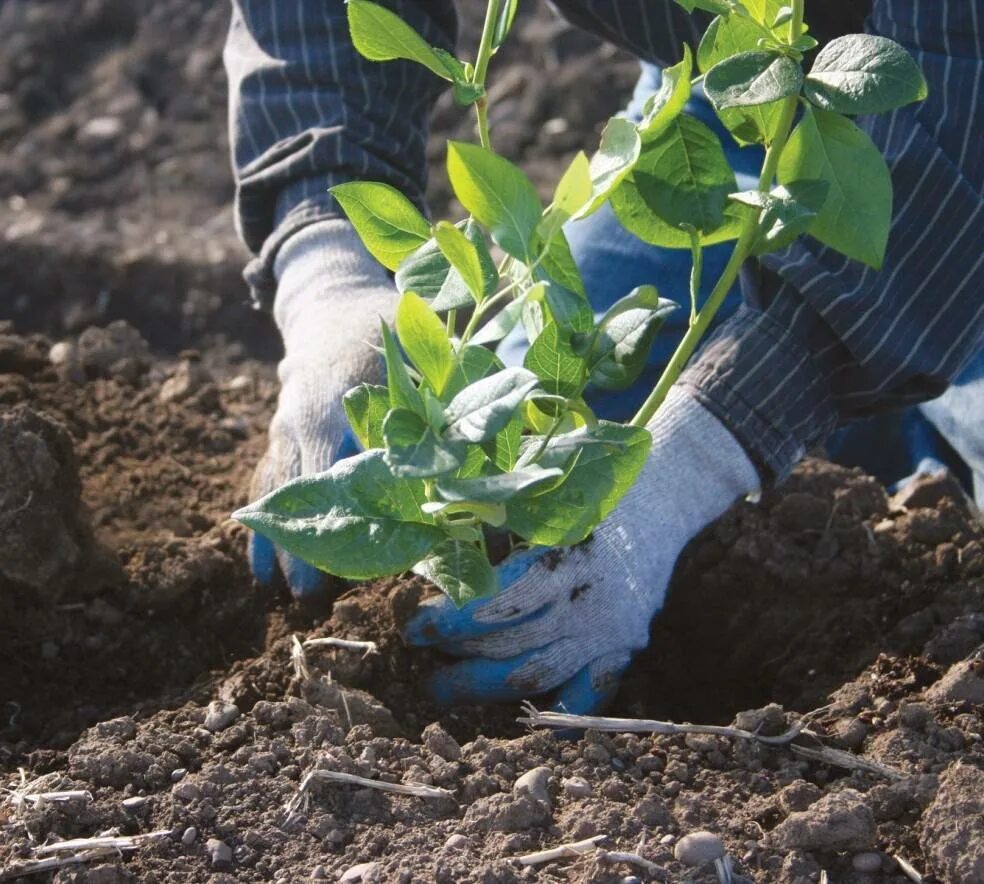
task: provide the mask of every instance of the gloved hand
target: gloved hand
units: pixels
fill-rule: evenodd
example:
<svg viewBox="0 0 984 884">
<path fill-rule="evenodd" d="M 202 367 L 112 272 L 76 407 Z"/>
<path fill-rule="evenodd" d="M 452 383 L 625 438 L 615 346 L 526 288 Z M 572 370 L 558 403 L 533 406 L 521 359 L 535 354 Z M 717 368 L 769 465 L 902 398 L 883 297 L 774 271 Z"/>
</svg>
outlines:
<svg viewBox="0 0 984 884">
<path fill-rule="evenodd" d="M 612 697 L 633 653 L 648 645 L 650 621 L 661 609 L 675 562 L 688 542 L 741 496 L 759 488 L 759 475 L 740 444 L 728 430 L 689 394 L 674 389 L 649 428 L 654 439 L 650 457 L 635 485 L 587 541 L 568 550 L 530 550 L 508 557 L 498 568 L 502 593 L 491 599 L 472 603 L 459 610 L 444 596 L 424 601 L 405 629 L 405 639 L 413 646 L 431 646 L 465 659 L 441 669 L 431 678 L 430 691 L 441 704 L 512 701 L 556 690 L 556 704 L 575 714 L 592 713 Z"/>
<path fill-rule="evenodd" d="M 360 382 L 382 382 L 384 374 L 381 360 L 370 344 L 380 343 L 380 317 L 391 322 L 396 302 L 396 290 L 383 267 L 368 255 L 348 221 L 327 220 L 304 227 L 285 242 L 274 263 L 278 284 L 273 313 L 284 342 L 285 356 L 277 369 L 282 384 L 277 409 L 270 425 L 268 449 L 255 471 L 250 495 L 255 500 L 295 477 L 325 471 L 335 461 L 358 452 L 342 404 L 342 396 Z M 311 596 L 324 588 L 327 575 L 277 548 L 263 536 L 252 534 L 249 549 L 250 566 L 257 580 L 268 585 L 280 569 L 295 597 Z"/>
</svg>

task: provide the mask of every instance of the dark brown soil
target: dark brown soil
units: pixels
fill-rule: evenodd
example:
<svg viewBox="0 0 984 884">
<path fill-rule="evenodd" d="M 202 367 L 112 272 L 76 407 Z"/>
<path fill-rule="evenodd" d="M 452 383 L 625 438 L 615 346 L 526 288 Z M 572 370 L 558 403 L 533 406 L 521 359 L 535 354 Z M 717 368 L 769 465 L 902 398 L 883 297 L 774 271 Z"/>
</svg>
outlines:
<svg viewBox="0 0 984 884">
<path fill-rule="evenodd" d="M 276 337 L 267 320 L 249 310 L 238 274 L 243 257 L 232 233 L 219 56 L 227 6 L 191 0 L 7 0 L 0 8 L 0 323 L 0 445 L 0 788 L 36 792 L 67 789 L 89 793 L 66 804 L 17 802 L 0 791 L 0 878 L 18 871 L 39 844 L 103 833 L 168 833 L 133 852 L 65 868 L 53 877 L 60 882 L 334 880 L 363 863 L 351 881 L 716 881 L 712 867 L 685 866 L 673 853 L 681 837 L 707 829 L 723 840 L 739 879 L 763 882 L 905 882 L 898 857 L 940 882 L 984 882 L 984 530 L 952 487 L 932 483 L 894 501 L 871 479 L 813 459 L 761 504 L 742 503 L 691 545 L 678 569 L 668 605 L 624 682 L 612 714 L 743 726 L 775 734 L 801 713 L 829 704 L 811 725 L 825 744 L 892 769 L 874 773 L 806 759 L 792 750 L 720 737 L 587 736 L 567 741 L 517 725 L 517 707 L 436 709 L 419 692 L 420 679 L 440 660 L 405 648 L 397 631 L 427 587 L 416 578 L 348 589 L 326 611 L 301 610 L 282 592 L 258 591 L 244 566 L 244 531 L 226 517 L 242 501 L 275 401 Z M 499 144 L 548 187 L 565 155 L 592 142 L 599 121 L 625 98 L 633 63 L 560 27 L 538 8 L 521 18 L 521 40 L 499 64 Z M 449 789 L 452 797 L 424 799 L 318 782 L 285 814 L 306 773 L 316 768 Z M 518 855 L 600 834 L 608 850 L 633 851 L 655 866 L 606 862 L 597 854 L 524 868 Z M 328 636 L 376 641 L 378 653 L 310 649 L 298 673 L 292 640 Z M 436 114 L 439 131 L 467 133 L 449 102 Z M 95 137 L 92 119 L 119 118 L 123 134 Z M 449 198 L 436 175 L 432 189 L 438 212 Z"/>
</svg>

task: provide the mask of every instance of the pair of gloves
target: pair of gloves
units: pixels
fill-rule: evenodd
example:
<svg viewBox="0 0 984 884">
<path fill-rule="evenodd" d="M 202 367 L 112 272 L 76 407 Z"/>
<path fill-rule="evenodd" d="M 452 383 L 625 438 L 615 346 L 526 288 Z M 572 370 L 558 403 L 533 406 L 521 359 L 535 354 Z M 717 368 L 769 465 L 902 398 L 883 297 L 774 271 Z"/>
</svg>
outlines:
<svg viewBox="0 0 984 884">
<path fill-rule="evenodd" d="M 429 687 L 435 698 L 446 704 L 511 701 L 551 692 L 567 711 L 582 715 L 599 709 L 613 694 L 632 654 L 648 645 L 650 621 L 661 609 L 676 560 L 687 543 L 740 497 L 759 488 L 759 474 L 734 436 L 690 394 L 675 389 L 649 427 L 654 440 L 650 457 L 635 485 L 589 540 L 545 561 L 543 549 L 514 554 L 499 565 L 501 594 L 457 609 L 444 595 L 423 603 L 406 628 L 405 639 L 414 646 L 432 646 L 461 659 L 436 672 Z M 356 452 L 341 402 L 344 392 L 361 382 L 381 382 L 384 369 L 370 343 L 378 343 L 379 316 L 391 321 L 397 296 L 387 272 L 370 257 L 347 221 L 327 220 L 303 228 L 282 246 L 274 266 L 279 286 L 273 312 L 284 341 L 286 355 L 279 367 L 282 389 L 269 434 L 269 449 L 257 469 L 252 490 L 254 499 L 294 477 L 326 470 L 334 461 Z M 260 582 L 271 582 L 279 569 L 296 597 L 320 592 L 326 576 L 254 534 L 250 547 L 251 568 Z"/>
</svg>

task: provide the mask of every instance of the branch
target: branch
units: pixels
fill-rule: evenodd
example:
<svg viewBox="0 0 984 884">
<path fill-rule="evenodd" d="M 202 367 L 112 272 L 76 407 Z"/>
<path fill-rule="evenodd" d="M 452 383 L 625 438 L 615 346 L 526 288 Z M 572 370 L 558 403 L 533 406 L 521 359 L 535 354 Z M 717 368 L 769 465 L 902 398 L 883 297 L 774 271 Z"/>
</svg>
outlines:
<svg viewBox="0 0 984 884">
<path fill-rule="evenodd" d="M 520 856 L 518 860 L 522 865 L 531 866 L 566 858 L 579 857 L 592 853 L 598 849 L 597 844 L 606 839 L 608 835 L 596 835 L 581 841 L 564 843 L 556 847 Z"/>
</svg>

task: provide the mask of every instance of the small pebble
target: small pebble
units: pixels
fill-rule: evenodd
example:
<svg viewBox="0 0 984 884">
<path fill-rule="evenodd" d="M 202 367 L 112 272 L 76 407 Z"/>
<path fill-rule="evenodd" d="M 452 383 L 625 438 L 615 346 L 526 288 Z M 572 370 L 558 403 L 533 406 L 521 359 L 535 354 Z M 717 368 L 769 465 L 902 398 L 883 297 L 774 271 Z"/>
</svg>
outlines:
<svg viewBox="0 0 984 884">
<path fill-rule="evenodd" d="M 674 855 L 677 860 L 689 866 L 702 866 L 724 856 L 726 852 L 725 845 L 717 835 L 706 831 L 699 831 L 688 834 L 679 840 L 674 849 Z"/>
<path fill-rule="evenodd" d="M 351 867 L 345 871 L 339 880 L 343 884 L 347 882 L 359 882 L 366 878 L 368 878 L 379 869 L 381 864 L 378 862 L 366 862 Z"/>
<path fill-rule="evenodd" d="M 217 866 L 231 864 L 233 855 L 231 847 L 222 840 L 211 838 L 206 843 L 206 849 L 210 857 L 213 866 Z"/>
<path fill-rule="evenodd" d="M 76 356 L 76 351 L 73 344 L 66 341 L 55 343 L 50 349 L 48 355 L 49 362 L 55 366 L 63 365 L 75 360 Z"/>
<path fill-rule="evenodd" d="M 665 846 L 669 845 L 675 842 L 676 836 L 672 834 L 666 834 L 659 840 L 659 844 Z"/>
<path fill-rule="evenodd" d="M 192 845 L 197 838 L 198 834 L 197 828 L 193 826 L 189 826 L 184 831 L 181 837 L 181 842 L 183 846 L 188 847 Z"/>
<path fill-rule="evenodd" d="M 183 768 L 176 768 L 171 773 L 171 780 L 176 783 L 183 779 L 187 773 L 187 769 Z"/>
<path fill-rule="evenodd" d="M 324 865 L 318 865 L 313 870 L 311 874 L 311 880 L 326 880 L 328 876 L 327 871 Z"/>
<path fill-rule="evenodd" d="M 472 843 L 469 837 L 460 833 L 454 833 L 449 836 L 444 845 L 445 848 L 450 849 L 465 849 L 471 847 Z"/>
<path fill-rule="evenodd" d="M 923 729 L 932 719 L 932 711 L 927 704 L 919 702 L 903 703 L 899 711 L 900 722 L 907 727 L 917 729 Z"/>
<path fill-rule="evenodd" d="M 634 875 L 629 875 L 620 879 L 620 884 L 643 884 L 640 878 Z"/>
<path fill-rule="evenodd" d="M 593 789 L 591 784 L 583 778 L 574 776 L 563 780 L 562 787 L 565 793 L 576 798 L 587 797 L 593 794 Z"/>
<path fill-rule="evenodd" d="M 176 784 L 172 790 L 172 795 L 180 800 L 189 802 L 197 800 L 201 797 L 201 790 L 198 785 L 189 781 Z"/>
<path fill-rule="evenodd" d="M 203 724 L 206 729 L 213 733 L 221 731 L 230 726 L 240 715 L 240 709 L 234 704 L 215 699 L 209 704 Z"/>
<path fill-rule="evenodd" d="M 882 862 L 882 857 L 880 853 L 871 851 L 855 854 L 852 859 L 852 866 L 856 871 L 864 873 L 873 873 L 881 870 Z"/>
<path fill-rule="evenodd" d="M 143 810 L 147 804 L 149 800 L 146 796 L 133 796 L 122 801 L 122 806 L 128 811 L 132 813 L 137 813 Z"/>
<path fill-rule="evenodd" d="M 520 796 L 526 794 L 538 801 L 550 804 L 550 795 L 547 787 L 551 771 L 549 767 L 539 766 L 525 773 L 516 780 L 513 787 L 513 795 Z"/>
</svg>

